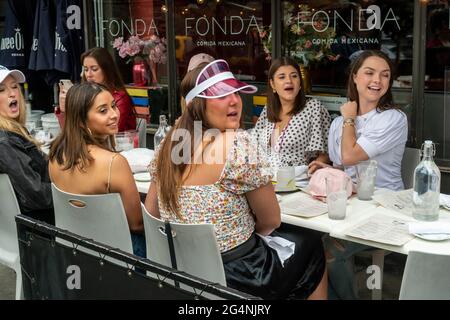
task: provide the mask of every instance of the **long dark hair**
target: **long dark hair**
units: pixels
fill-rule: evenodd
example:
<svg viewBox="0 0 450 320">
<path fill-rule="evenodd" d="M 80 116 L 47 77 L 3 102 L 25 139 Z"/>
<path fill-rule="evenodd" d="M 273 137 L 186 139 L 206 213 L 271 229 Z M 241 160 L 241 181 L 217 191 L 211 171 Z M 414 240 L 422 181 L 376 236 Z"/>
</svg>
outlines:
<svg viewBox="0 0 450 320">
<path fill-rule="evenodd" d="M 95 99 L 101 92 L 105 91 L 109 92 L 108 88 L 102 85 L 88 82 L 84 82 L 73 86 L 67 91 L 66 101 L 65 124 L 62 131 L 52 143 L 49 154 L 49 161 L 56 161 L 58 165 L 63 166 L 63 170 L 72 170 L 77 167 L 82 171 L 93 159 L 88 150 L 88 145 L 95 145 L 110 151 L 114 151 L 114 137 L 110 136 L 105 140 L 101 140 L 91 134 L 88 129 L 87 124 L 87 116 L 89 111 L 93 105 Z"/>
<path fill-rule="evenodd" d="M 357 90 L 356 85 L 353 80 L 353 78 L 361 67 L 364 62 L 367 58 L 375 56 L 381 58 L 386 61 L 389 67 L 391 75 L 390 76 L 388 89 L 384 95 L 380 98 L 376 108 L 379 112 L 391 109 L 399 109 L 399 106 L 394 104 L 391 89 L 394 77 L 393 74 L 393 65 L 391 61 L 386 54 L 381 51 L 377 50 L 365 50 L 354 60 L 350 66 L 350 70 L 348 79 L 347 90 L 347 98 L 351 101 L 357 102 L 358 108 L 359 111 L 359 94 Z"/>
<path fill-rule="evenodd" d="M 95 59 L 104 75 L 104 84 L 108 89 L 111 92 L 119 90 L 121 91 L 125 91 L 125 85 L 117 66 L 111 55 L 107 49 L 99 47 L 95 47 L 88 50 L 81 55 L 81 65 L 83 66 L 84 59 L 88 57 Z M 82 73 L 82 80 L 86 81 L 84 70 Z"/>
<path fill-rule="evenodd" d="M 283 58 L 278 58 L 273 61 L 269 69 L 268 76 L 268 86 L 267 96 L 268 100 L 267 109 L 267 117 L 270 122 L 276 122 L 280 121 L 279 114 L 282 108 L 280 100 L 278 94 L 275 94 L 272 89 L 270 84 L 270 80 L 274 81 L 274 75 L 279 68 L 283 66 L 290 66 L 294 67 L 297 72 L 300 79 L 300 90 L 295 100 L 293 110 L 290 111 L 289 115 L 294 115 L 301 111 L 305 107 L 306 101 L 304 90 L 304 85 L 299 66 L 297 62 L 292 59 L 288 57 L 281 57 Z"/>
</svg>

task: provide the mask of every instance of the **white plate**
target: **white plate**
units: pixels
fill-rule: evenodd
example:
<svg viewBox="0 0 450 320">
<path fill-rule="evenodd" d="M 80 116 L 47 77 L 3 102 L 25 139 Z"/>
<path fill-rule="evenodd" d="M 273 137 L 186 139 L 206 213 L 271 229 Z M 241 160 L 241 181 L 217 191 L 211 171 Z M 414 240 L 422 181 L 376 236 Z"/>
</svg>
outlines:
<svg viewBox="0 0 450 320">
<path fill-rule="evenodd" d="M 151 178 L 150 177 L 150 173 L 148 172 L 140 172 L 142 173 L 138 173 L 134 174 L 134 178 L 136 181 L 143 182 L 150 182 Z"/>
<path fill-rule="evenodd" d="M 419 238 L 430 241 L 441 241 L 445 240 L 450 239 L 450 234 L 423 234 L 415 233 L 413 234 Z"/>
<path fill-rule="evenodd" d="M 285 187 L 277 187 L 277 185 L 275 185 L 275 192 L 291 192 L 300 190 L 296 187 L 291 188 Z"/>
</svg>

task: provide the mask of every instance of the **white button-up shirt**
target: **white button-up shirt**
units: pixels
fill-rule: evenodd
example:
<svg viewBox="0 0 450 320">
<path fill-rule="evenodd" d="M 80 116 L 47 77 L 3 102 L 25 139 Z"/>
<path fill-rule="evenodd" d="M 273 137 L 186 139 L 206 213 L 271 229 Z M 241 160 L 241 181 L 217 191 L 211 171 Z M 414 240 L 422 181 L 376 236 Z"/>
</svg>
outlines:
<svg viewBox="0 0 450 320">
<path fill-rule="evenodd" d="M 355 121 L 357 144 L 365 151 L 371 160 L 376 160 L 378 164 L 378 170 L 375 185 L 380 188 L 385 188 L 393 190 L 400 190 L 404 188 L 401 173 L 401 164 L 407 139 L 408 129 L 407 117 L 402 111 L 392 109 L 380 112 L 375 109 L 365 114 L 357 117 Z M 343 118 L 341 115 L 332 122 L 329 133 L 328 146 L 330 158 L 335 165 L 342 165 L 341 154 L 341 144 L 343 125 Z M 352 177 L 353 181 L 356 181 L 356 172 L 354 166 L 348 166 L 344 168 L 348 175 Z"/>
</svg>

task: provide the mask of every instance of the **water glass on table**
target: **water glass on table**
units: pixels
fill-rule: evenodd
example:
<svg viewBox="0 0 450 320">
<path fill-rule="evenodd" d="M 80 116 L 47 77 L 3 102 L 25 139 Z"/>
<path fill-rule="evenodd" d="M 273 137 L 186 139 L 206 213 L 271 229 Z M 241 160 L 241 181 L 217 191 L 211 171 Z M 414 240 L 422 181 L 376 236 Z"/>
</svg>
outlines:
<svg viewBox="0 0 450 320">
<path fill-rule="evenodd" d="M 346 214 L 347 200 L 347 187 L 348 183 L 350 183 L 348 179 L 340 180 L 326 178 L 326 189 L 327 195 L 326 200 L 328 208 L 328 217 L 333 220 L 341 220 L 345 219 Z"/>
<path fill-rule="evenodd" d="M 136 131 L 126 131 L 124 132 L 120 132 L 115 135 L 116 146 L 116 150 L 120 152 L 123 151 L 127 151 L 132 149 L 136 147 L 136 145 L 135 141 L 137 137 L 137 135 Z"/>
<path fill-rule="evenodd" d="M 377 161 L 373 160 L 360 161 L 356 166 L 357 186 L 357 195 L 358 199 L 363 200 L 371 200 L 374 193 L 376 176 L 377 172 Z"/>
<path fill-rule="evenodd" d="M 51 133 L 43 128 L 41 127 L 37 127 L 32 130 L 32 134 L 35 139 L 39 142 L 45 145 L 50 143 L 53 137 Z"/>
</svg>

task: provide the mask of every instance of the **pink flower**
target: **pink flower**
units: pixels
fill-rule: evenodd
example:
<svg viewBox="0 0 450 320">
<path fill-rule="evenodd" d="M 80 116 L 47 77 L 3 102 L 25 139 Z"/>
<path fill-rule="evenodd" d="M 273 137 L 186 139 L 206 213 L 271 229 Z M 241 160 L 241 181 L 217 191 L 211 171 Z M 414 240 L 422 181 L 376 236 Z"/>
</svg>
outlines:
<svg viewBox="0 0 450 320">
<path fill-rule="evenodd" d="M 166 63 L 166 41 L 164 38 L 160 38 L 156 35 L 152 34 L 148 40 L 141 40 L 138 36 L 134 35 L 129 37 L 127 41 L 123 41 L 123 37 L 120 37 L 114 40 L 113 44 L 113 48 L 117 50 L 120 57 L 123 58 L 127 57 L 132 57 L 137 55 L 141 55 L 145 59 L 150 59 L 151 62 L 158 63 Z"/>
</svg>

